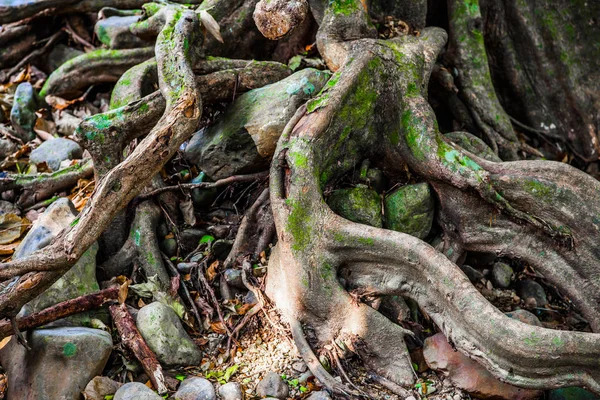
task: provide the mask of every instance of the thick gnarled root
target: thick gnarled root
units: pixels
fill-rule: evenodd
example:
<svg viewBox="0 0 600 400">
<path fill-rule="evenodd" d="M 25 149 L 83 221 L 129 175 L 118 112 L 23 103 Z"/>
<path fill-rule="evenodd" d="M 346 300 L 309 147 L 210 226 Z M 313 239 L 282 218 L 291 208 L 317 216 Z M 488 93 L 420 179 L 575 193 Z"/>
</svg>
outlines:
<svg viewBox="0 0 600 400">
<path fill-rule="evenodd" d="M 313 328 L 321 346 L 336 338 L 345 339 L 370 367 L 398 383 L 406 384 L 415 379 L 401 339 L 405 332 L 370 308 L 356 303 L 346 290 L 356 288 L 376 295 L 398 294 L 414 298 L 460 351 L 481 363 L 500 379 L 515 385 L 530 388 L 549 388 L 574 385 L 600 392 L 600 377 L 598 370 L 600 355 L 600 335 L 542 329 L 510 320 L 486 301 L 454 263 L 423 241 L 407 235 L 349 222 L 334 214 L 324 202 L 322 191 L 327 184 L 351 170 L 364 158 L 381 159 L 384 170 L 393 172 L 406 163 L 444 195 L 444 185 L 460 193 L 468 193 L 472 202 L 460 204 L 460 195 L 441 200 L 445 208 L 477 210 L 484 203 L 484 210 L 501 211 L 509 223 L 501 226 L 515 236 L 519 226 L 545 240 L 564 261 L 556 266 L 585 277 L 585 286 L 589 286 L 597 273 L 576 260 L 575 254 L 595 255 L 598 245 L 577 239 L 576 231 L 562 232 L 557 227 L 570 225 L 573 220 L 560 206 L 534 210 L 528 203 L 532 194 L 517 185 L 530 186 L 533 179 L 554 187 L 564 196 L 565 182 L 577 177 L 590 193 L 573 192 L 564 199 L 579 204 L 597 192 L 596 183 L 569 167 L 538 168 L 536 162 L 497 164 L 483 160 L 445 141 L 437 129 L 431 109 L 423 97 L 434 59 L 446 40 L 442 30 L 424 29 L 421 38 L 407 37 L 394 41 L 358 40 L 349 44 L 347 60 L 323 91 L 291 120 L 280 140 L 271 169 L 271 199 L 279 241 L 276 254 L 270 262 L 267 292 L 291 322 L 298 321 Z M 468 249 L 476 246 L 468 238 L 482 224 L 475 213 L 472 221 L 465 218 L 456 222 L 464 235 L 461 245 Z M 552 234 L 555 230 L 575 239 L 572 247 L 561 245 Z M 518 246 L 511 256 L 521 258 L 524 248 Z M 488 252 L 500 244 L 488 241 Z M 385 75 L 387 86 L 378 80 Z M 595 229 L 593 224 L 586 223 L 586 229 Z M 553 201 L 559 196 L 548 192 Z M 567 291 L 578 290 L 568 284 Z M 573 299 L 582 299 L 582 291 Z"/>
</svg>

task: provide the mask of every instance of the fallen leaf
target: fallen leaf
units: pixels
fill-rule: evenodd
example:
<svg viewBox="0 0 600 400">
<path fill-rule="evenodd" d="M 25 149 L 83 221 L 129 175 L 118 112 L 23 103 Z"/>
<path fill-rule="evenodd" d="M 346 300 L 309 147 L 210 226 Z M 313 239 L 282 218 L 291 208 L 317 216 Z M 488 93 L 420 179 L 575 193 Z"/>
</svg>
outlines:
<svg viewBox="0 0 600 400">
<path fill-rule="evenodd" d="M 218 274 L 219 261 L 217 260 L 211 264 L 207 270 L 207 278 L 209 281 L 213 281 L 214 279 Z"/>
<path fill-rule="evenodd" d="M 210 325 L 211 330 L 216 333 L 219 334 L 226 334 L 227 332 L 223 324 L 219 321 L 215 322 L 211 322 Z"/>
<path fill-rule="evenodd" d="M 8 244 L 14 241 L 20 237 L 22 233 L 29 224 L 25 223 L 28 221 L 23 219 L 17 215 L 13 213 L 6 213 L 0 215 L 0 244 Z"/>
<path fill-rule="evenodd" d="M 128 289 L 130 281 L 128 280 L 127 280 L 119 287 L 118 300 L 119 303 L 122 304 L 126 301 L 128 293 Z"/>
<path fill-rule="evenodd" d="M 12 255 L 20 243 L 20 241 L 18 241 L 8 244 L 0 245 L 0 255 Z"/>
<path fill-rule="evenodd" d="M 0 350 L 6 346 L 9 343 L 13 336 L 12 335 L 4 338 L 0 341 Z"/>
<path fill-rule="evenodd" d="M 194 211 L 193 200 L 192 202 L 191 198 L 188 198 L 184 201 L 180 202 L 180 209 L 183 215 L 185 223 L 193 227 L 196 223 L 196 217 Z"/>
</svg>

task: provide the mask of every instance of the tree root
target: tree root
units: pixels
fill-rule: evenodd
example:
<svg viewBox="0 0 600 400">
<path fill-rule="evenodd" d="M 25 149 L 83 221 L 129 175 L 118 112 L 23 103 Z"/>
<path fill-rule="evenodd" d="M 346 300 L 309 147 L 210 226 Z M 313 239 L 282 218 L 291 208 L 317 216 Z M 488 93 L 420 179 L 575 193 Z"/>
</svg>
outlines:
<svg viewBox="0 0 600 400">
<path fill-rule="evenodd" d="M 16 324 L 21 331 L 36 328 L 57 320 L 85 311 L 98 308 L 108 303 L 116 301 L 118 297 L 119 288 L 110 288 L 98 292 L 82 296 L 62 302 L 43 310 L 21 318 L 15 318 Z M 14 334 L 14 330 L 10 321 L 2 321 L 0 324 L 0 339 Z"/>
<path fill-rule="evenodd" d="M 567 292 L 588 316 L 600 316 L 597 299 L 585 300 L 599 280 L 593 259 L 597 261 L 598 244 L 593 241 L 596 225 L 582 215 L 596 215 L 593 197 L 600 193 L 600 186 L 590 177 L 565 165 L 537 162 L 496 163 L 483 160 L 446 141 L 437 130 L 432 110 L 424 99 L 430 72 L 446 37 L 441 30 L 427 28 L 417 38 L 408 36 L 388 41 L 356 40 L 343 45 L 327 45 L 333 52 L 330 62 L 344 61 L 327 88 L 289 123 L 280 140 L 271 169 L 271 199 L 279 241 L 268 266 L 267 291 L 285 317 L 295 325 L 295 340 L 302 347 L 300 322 L 312 326 L 322 347 L 338 337 L 380 375 L 404 386 L 415 380 L 403 337 L 406 332 L 364 304 L 357 304 L 346 290 L 357 289 L 378 295 L 400 295 L 414 298 L 460 351 L 479 362 L 503 381 L 526 388 L 549 388 L 565 386 L 583 386 L 600 394 L 600 375 L 597 370 L 600 353 L 600 335 L 542 329 L 511 320 L 487 302 L 454 263 L 421 240 L 408 235 L 353 223 L 335 215 L 323 201 L 322 189 L 367 158 L 380 160 L 384 171 L 401 171 L 404 164 L 433 184 L 442 202 L 445 234 L 467 250 L 480 248 L 514 257 L 527 257 L 534 267 L 543 270 L 542 263 L 556 263 L 545 270 L 567 270 L 569 284 L 555 278 L 556 285 Z M 523 246 L 510 247 L 523 237 L 517 227 L 543 242 L 527 253 Z M 504 217 L 481 236 L 479 229 L 490 221 L 481 214 L 499 209 Z M 542 244 L 553 250 L 543 259 L 533 254 Z M 583 213 L 572 215 L 564 212 L 567 200 L 571 210 L 576 203 Z M 568 238 L 568 247 L 555 238 Z M 315 361 L 306 350 L 307 362 Z M 513 240 L 500 244 L 507 236 Z"/>
</svg>

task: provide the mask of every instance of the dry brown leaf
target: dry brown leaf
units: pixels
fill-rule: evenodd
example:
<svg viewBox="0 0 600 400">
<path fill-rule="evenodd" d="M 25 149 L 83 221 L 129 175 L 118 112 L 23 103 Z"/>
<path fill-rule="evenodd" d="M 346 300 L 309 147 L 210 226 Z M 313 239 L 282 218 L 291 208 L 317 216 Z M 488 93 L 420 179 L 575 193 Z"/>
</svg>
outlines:
<svg viewBox="0 0 600 400">
<path fill-rule="evenodd" d="M 0 255 L 11 255 L 13 254 L 15 250 L 21 242 L 19 241 L 12 242 L 14 243 L 0 245 Z"/>
<path fill-rule="evenodd" d="M 240 315 L 244 315 L 254 306 L 251 304 L 244 304 L 236 310 L 239 316 Z"/>
<path fill-rule="evenodd" d="M 211 264 L 207 270 L 207 278 L 209 281 L 213 281 L 215 277 L 216 277 L 218 273 L 219 261 L 217 260 Z"/>
<path fill-rule="evenodd" d="M 0 350 L 2 349 L 9 343 L 13 336 L 8 336 L 4 338 L 0 341 Z"/>
<path fill-rule="evenodd" d="M 118 301 L 121 305 L 122 304 L 126 301 L 128 293 L 128 287 L 130 282 L 131 281 L 127 280 L 119 287 L 118 300 Z"/>
<path fill-rule="evenodd" d="M 218 334 L 226 334 L 227 332 L 223 324 L 219 321 L 215 322 L 211 322 L 210 324 L 210 327 L 212 331 Z"/>
<path fill-rule="evenodd" d="M 197 10 L 196 12 L 199 14 L 202 25 L 205 29 L 221 43 L 225 43 L 220 33 L 220 27 L 216 20 L 205 10 Z"/>
<path fill-rule="evenodd" d="M 29 225 L 27 220 L 20 217 L 13 213 L 6 213 L 0 215 L 0 245 L 7 244 L 11 243 L 19 238 L 25 229 Z"/>
</svg>

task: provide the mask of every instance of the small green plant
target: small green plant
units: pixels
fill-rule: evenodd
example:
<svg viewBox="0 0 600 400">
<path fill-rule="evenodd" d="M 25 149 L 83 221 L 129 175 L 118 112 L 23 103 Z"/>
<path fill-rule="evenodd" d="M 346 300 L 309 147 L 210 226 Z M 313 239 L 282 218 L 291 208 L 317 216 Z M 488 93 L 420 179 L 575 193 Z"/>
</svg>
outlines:
<svg viewBox="0 0 600 400">
<path fill-rule="evenodd" d="M 228 382 L 232 376 L 236 373 L 240 366 L 236 364 L 235 365 L 228 367 L 225 371 L 221 370 L 215 371 L 214 370 L 206 372 L 206 379 L 216 379 L 220 384 L 224 384 Z"/>
</svg>

